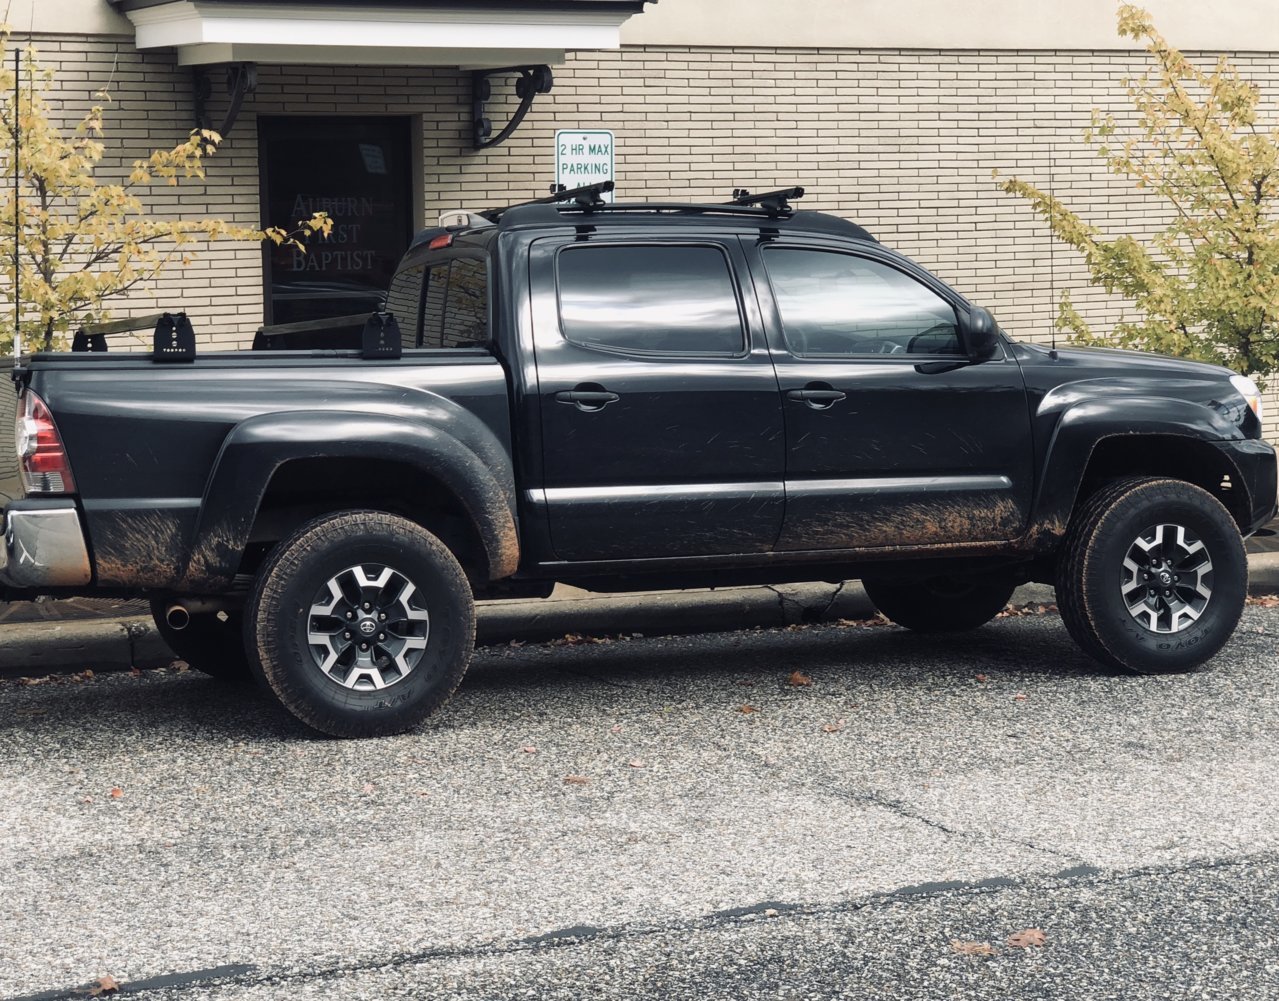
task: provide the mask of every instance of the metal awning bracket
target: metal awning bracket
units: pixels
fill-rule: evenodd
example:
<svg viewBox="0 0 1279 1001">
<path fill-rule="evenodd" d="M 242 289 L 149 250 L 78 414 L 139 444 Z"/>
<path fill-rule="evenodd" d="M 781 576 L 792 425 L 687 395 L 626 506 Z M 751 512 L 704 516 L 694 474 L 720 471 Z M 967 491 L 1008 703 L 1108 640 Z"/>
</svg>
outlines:
<svg viewBox="0 0 1279 1001">
<path fill-rule="evenodd" d="M 472 71 L 472 95 L 474 138 L 474 149 L 481 150 L 499 145 L 512 135 L 525 118 L 537 95 L 549 93 L 553 85 L 553 73 L 548 65 L 537 65 Z M 507 78 L 517 75 L 515 91 L 521 102 L 518 108 L 506 126 L 494 136 L 491 120 L 486 116 L 486 104 L 492 97 L 491 77 Z"/>
<path fill-rule="evenodd" d="M 196 121 L 196 129 L 214 130 L 224 139 L 228 136 L 237 119 L 246 96 L 255 92 L 258 83 L 257 64 L 252 62 L 239 62 L 225 64 L 226 86 L 230 101 L 220 128 L 215 129 L 208 113 L 208 105 L 214 90 L 211 73 L 215 66 L 197 66 L 193 68 L 193 75 Z"/>
</svg>

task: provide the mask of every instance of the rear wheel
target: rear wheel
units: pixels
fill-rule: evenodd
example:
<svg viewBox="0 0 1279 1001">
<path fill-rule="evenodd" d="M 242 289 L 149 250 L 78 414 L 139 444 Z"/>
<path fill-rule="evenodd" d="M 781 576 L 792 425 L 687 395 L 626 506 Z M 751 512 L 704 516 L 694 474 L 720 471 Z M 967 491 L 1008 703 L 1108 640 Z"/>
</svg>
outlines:
<svg viewBox="0 0 1279 1001">
<path fill-rule="evenodd" d="M 246 638 L 253 668 L 288 711 L 310 727 L 336 737 L 364 737 L 398 733 L 414 727 L 447 701 L 462 679 L 474 647 L 474 606 L 470 584 L 453 554 L 433 535 L 409 520 L 380 512 L 362 511 L 326 516 L 307 524 L 276 548 L 259 574 L 246 610 Z"/>
<path fill-rule="evenodd" d="M 1194 669 L 1216 654 L 1228 640 L 1242 612 L 1247 590 L 1247 563 L 1243 543 L 1233 518 L 1219 501 L 1203 489 L 1176 479 L 1126 479 L 1102 489 L 1081 507 L 1064 541 L 1057 588 L 1058 602 L 1066 627 L 1082 649 L 1107 665 L 1139 673 L 1170 673 Z"/>
<path fill-rule="evenodd" d="M 915 631 L 935 633 L 964 631 L 979 627 L 989 621 L 1006 606 L 1015 588 L 1014 584 L 1008 581 L 962 576 L 938 576 L 911 581 L 863 579 L 863 585 L 872 603 L 892 622 Z"/>
<path fill-rule="evenodd" d="M 152 600 L 151 609 L 157 632 L 174 653 L 194 669 L 220 680 L 235 683 L 247 682 L 252 677 L 244 645 L 243 616 L 237 611 L 191 614 L 189 624 L 181 630 L 176 629 L 167 622 L 168 602 Z"/>
</svg>

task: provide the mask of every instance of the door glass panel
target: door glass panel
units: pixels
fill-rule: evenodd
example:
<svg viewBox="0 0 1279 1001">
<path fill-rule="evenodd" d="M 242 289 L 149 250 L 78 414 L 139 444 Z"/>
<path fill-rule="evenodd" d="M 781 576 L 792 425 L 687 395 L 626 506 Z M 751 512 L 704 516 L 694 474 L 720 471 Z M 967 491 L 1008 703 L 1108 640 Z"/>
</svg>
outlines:
<svg viewBox="0 0 1279 1001">
<path fill-rule="evenodd" d="M 730 356 L 744 352 L 745 337 L 736 290 L 725 254 L 717 248 L 698 246 L 590 246 L 565 249 L 557 258 L 562 330 L 566 339 L 579 346 L 645 355 Z"/>
<path fill-rule="evenodd" d="M 372 312 L 378 308 L 412 236 L 413 221 L 410 119 L 401 117 L 263 116 L 259 118 L 260 156 L 263 174 L 263 224 L 290 229 L 316 212 L 326 212 L 335 222 L 330 237 L 312 236 L 305 253 L 289 246 L 269 247 L 266 280 L 266 318 L 268 323 L 283 323 Z"/>
<path fill-rule="evenodd" d="M 781 317 L 786 342 L 793 354 L 803 357 L 866 355 L 963 355 L 954 307 L 905 273 L 873 260 L 836 252 L 780 247 L 766 250 L 765 263 Z"/>
</svg>

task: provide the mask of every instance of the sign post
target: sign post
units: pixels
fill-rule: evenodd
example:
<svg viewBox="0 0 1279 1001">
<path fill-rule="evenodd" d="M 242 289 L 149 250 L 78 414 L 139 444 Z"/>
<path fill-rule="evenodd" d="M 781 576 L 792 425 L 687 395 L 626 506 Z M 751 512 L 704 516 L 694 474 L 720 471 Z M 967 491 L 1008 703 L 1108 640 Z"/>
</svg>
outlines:
<svg viewBox="0 0 1279 1001">
<path fill-rule="evenodd" d="M 558 130 L 555 135 L 556 151 L 556 184 L 566 189 L 570 189 L 616 179 L 614 172 L 614 132 L 607 130 Z M 604 201 L 611 203 L 614 199 L 614 191 L 603 194 Z"/>
</svg>

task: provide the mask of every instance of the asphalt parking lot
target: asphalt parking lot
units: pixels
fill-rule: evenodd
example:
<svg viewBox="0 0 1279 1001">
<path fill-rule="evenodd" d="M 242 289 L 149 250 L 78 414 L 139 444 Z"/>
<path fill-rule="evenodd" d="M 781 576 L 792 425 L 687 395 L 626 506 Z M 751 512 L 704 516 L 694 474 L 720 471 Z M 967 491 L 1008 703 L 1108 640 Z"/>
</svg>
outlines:
<svg viewBox="0 0 1279 1001">
<path fill-rule="evenodd" d="M 888 626 L 832 625 L 665 638 L 513 646 L 483 650 L 456 699 L 422 732 L 374 742 L 316 740 L 254 692 L 230 690 L 192 673 L 149 671 L 40 684 L 0 683 L 0 997 L 79 997 L 101 975 L 146 998 L 1028 998 L 1267 998 L 1279 996 L 1279 783 L 1279 609 L 1252 605 L 1228 649 L 1200 674 L 1156 679 L 1109 675 L 1076 651 L 1054 613 L 1006 618 L 961 639 L 922 638 Z M 1008 946 L 1008 936 L 1039 928 L 1044 945 Z"/>
</svg>

